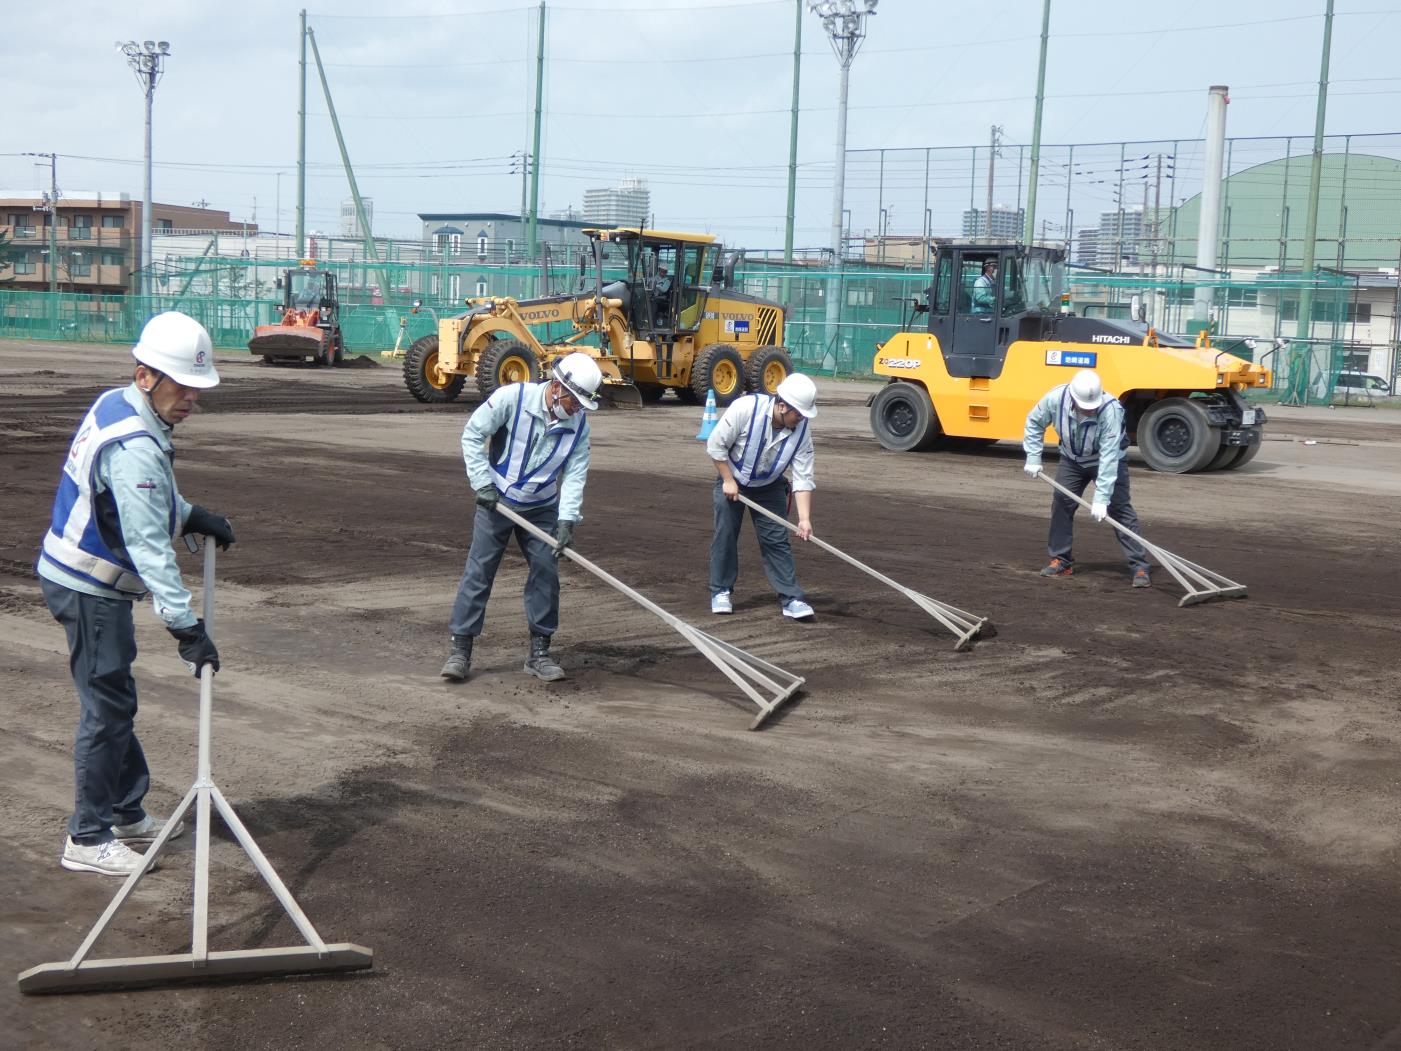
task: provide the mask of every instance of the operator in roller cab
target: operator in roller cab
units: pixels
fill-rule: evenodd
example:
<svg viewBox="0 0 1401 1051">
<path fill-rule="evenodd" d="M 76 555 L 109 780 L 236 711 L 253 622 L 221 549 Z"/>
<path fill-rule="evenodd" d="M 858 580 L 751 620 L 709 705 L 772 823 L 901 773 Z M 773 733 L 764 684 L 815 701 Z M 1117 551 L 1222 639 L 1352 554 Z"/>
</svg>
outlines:
<svg viewBox="0 0 1401 1051">
<path fill-rule="evenodd" d="M 1032 479 L 1041 474 L 1045 431 L 1053 425 L 1059 438 L 1059 464 L 1054 480 L 1078 496 L 1094 481 L 1092 517 L 1098 523 L 1109 517 L 1135 534 L 1140 532 L 1138 517 L 1130 501 L 1129 469 L 1124 454 L 1129 444 L 1123 406 L 1104 391 L 1099 375 L 1087 369 L 1077 372 L 1070 382 L 1051 389 L 1027 415 L 1023 444 L 1026 457 L 1024 469 Z M 1053 494 L 1048 549 L 1050 561 L 1041 572 L 1042 577 L 1068 577 L 1074 573 L 1073 542 L 1073 520 L 1078 504 L 1057 490 Z M 1116 530 L 1118 541 L 1128 559 L 1134 588 L 1151 587 L 1146 551 L 1132 536 Z"/>
<path fill-rule="evenodd" d="M 219 655 L 183 583 L 171 540 L 184 533 L 205 534 L 226 549 L 235 539 L 227 518 L 186 502 L 177 489 L 173 469 L 173 431 L 195 407 L 200 392 L 218 384 L 208 332 L 196 320 L 180 312 L 164 312 L 148 320 L 133 351 L 136 362 L 132 384 L 100 394 L 78 428 L 63 467 L 37 570 L 45 603 L 66 634 L 72 675 L 79 699 L 79 720 L 74 742 L 75 800 L 60 864 L 67 869 L 124 877 L 144 866 L 145 858 L 131 847 L 150 845 L 166 824 L 142 806 L 150 781 L 146 758 L 136 734 L 137 692 L 131 669 L 137 654 L 132 605 L 149 591 L 156 613 L 177 643 L 180 656 L 195 676 L 205 663 L 219 671 Z"/>
</svg>

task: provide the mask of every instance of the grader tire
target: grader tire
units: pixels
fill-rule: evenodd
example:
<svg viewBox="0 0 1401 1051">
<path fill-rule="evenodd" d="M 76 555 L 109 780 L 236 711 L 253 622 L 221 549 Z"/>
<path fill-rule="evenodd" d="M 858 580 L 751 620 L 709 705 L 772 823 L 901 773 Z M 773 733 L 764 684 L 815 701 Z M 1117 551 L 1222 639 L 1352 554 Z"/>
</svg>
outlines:
<svg viewBox="0 0 1401 1051">
<path fill-rule="evenodd" d="M 746 363 L 745 376 L 745 387 L 748 392 L 774 394 L 779 384 L 793 372 L 792 358 L 784 347 L 761 347 L 755 349 L 750 355 Z"/>
<path fill-rule="evenodd" d="M 690 386 L 697 398 L 704 401 L 708 390 L 714 390 L 717 407 L 725 407 L 744 393 L 744 362 L 739 352 L 731 345 L 715 344 L 702 349 L 693 368 Z"/>
<path fill-rule="evenodd" d="M 921 451 L 935 448 L 942 442 L 944 435 L 930 397 L 924 387 L 904 381 L 897 381 L 888 384 L 877 393 L 871 404 L 870 423 L 873 434 L 884 448 L 900 452 Z"/>
<path fill-rule="evenodd" d="M 1159 472 L 1176 474 L 1201 471 L 1211 463 L 1220 449 L 1220 431 L 1211 426 L 1206 410 L 1188 398 L 1172 397 L 1153 403 L 1144 413 L 1139 422 L 1137 435 L 1140 450 L 1149 467 Z"/>
<path fill-rule="evenodd" d="M 425 403 L 441 403 L 454 401 L 460 393 L 464 384 L 464 377 L 460 375 L 442 375 L 438 370 L 438 335 L 431 334 L 421 337 L 412 344 L 406 354 L 404 362 L 404 381 L 409 392 L 419 401 Z"/>
<path fill-rule="evenodd" d="M 488 397 L 500 387 L 519 382 L 537 382 L 540 377 L 540 365 L 534 350 L 515 340 L 496 340 L 480 355 L 476 369 L 476 382 L 483 398 Z"/>
</svg>

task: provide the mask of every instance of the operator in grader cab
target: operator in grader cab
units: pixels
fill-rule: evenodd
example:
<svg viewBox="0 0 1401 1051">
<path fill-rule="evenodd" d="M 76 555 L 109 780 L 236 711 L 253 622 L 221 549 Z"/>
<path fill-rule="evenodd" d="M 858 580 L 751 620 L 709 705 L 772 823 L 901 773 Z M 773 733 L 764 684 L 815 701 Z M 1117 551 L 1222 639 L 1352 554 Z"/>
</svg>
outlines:
<svg viewBox="0 0 1401 1051">
<path fill-rule="evenodd" d="M 551 639 L 558 626 L 559 600 L 558 560 L 571 541 L 579 520 L 590 455 L 587 412 L 597 408 L 602 374 L 592 356 L 576 351 L 555 362 L 549 381 L 502 385 L 471 414 L 463 432 L 462 447 L 467 476 L 477 498 L 470 550 L 450 618 L 451 650 L 440 675 L 455 683 L 467 679 L 475 638 L 481 631 L 495 575 L 512 534 L 529 564 L 523 603 L 531 641 L 523 670 L 547 682 L 562 680 L 566 674 L 550 654 Z M 499 500 L 556 539 L 552 547 L 495 511 Z"/>
<path fill-rule="evenodd" d="M 1054 480 L 1077 495 L 1082 494 L 1092 480 L 1096 483 L 1091 515 L 1097 523 L 1109 517 L 1137 535 L 1140 531 L 1139 521 L 1131 502 L 1129 471 L 1125 453 L 1129 444 L 1123 407 L 1114 397 L 1105 393 L 1098 373 L 1087 369 L 1077 372 L 1070 382 L 1053 388 L 1031 410 L 1025 423 L 1024 448 L 1026 455 L 1024 470 L 1032 479 L 1041 474 L 1045 431 L 1053 425 L 1058 435 L 1060 461 Z M 1079 505 L 1058 491 L 1053 493 L 1048 549 L 1050 560 L 1040 575 L 1050 577 L 1067 577 L 1074 574 L 1073 543 L 1073 517 Z M 1115 530 L 1118 541 L 1128 559 L 1135 589 L 1151 586 L 1146 550 L 1129 535 Z"/>
</svg>

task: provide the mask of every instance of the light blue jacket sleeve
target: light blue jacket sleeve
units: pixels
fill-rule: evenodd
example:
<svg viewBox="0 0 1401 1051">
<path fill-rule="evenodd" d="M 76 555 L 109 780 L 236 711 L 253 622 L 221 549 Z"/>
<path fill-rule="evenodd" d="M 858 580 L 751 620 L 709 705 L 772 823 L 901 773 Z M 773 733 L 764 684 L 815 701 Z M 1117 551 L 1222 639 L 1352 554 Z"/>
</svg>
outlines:
<svg viewBox="0 0 1401 1051">
<path fill-rule="evenodd" d="M 474 410 L 465 425 L 461 441 L 462 452 L 469 482 L 475 491 L 494 484 L 490 469 L 486 442 L 508 419 L 514 410 L 516 393 L 513 387 L 500 387 L 484 402 Z"/>
<path fill-rule="evenodd" d="M 1122 406 L 1117 400 L 1105 405 L 1100 415 L 1098 428 L 1099 460 L 1095 486 L 1095 502 L 1107 504 L 1111 500 L 1115 486 L 1120 463 L 1125 452 L 1121 447 L 1121 437 L 1124 426 L 1125 414 Z"/>
<path fill-rule="evenodd" d="M 582 521 L 582 501 L 590 460 L 590 436 L 587 429 L 576 443 L 567 460 L 561 473 L 558 518 L 562 520 Z"/>
<path fill-rule="evenodd" d="M 169 510 L 173 499 L 178 501 L 181 524 L 188 515 L 190 505 L 178 496 L 166 456 L 150 441 L 135 441 L 126 445 L 114 444 L 103 452 L 98 475 L 112 493 L 119 517 L 123 541 L 133 565 L 151 594 L 155 612 L 167 626 L 178 628 L 191 626 L 198 620 L 193 611 L 191 594 L 183 584 L 170 533 Z"/>
<path fill-rule="evenodd" d="M 1038 464 L 1042 462 L 1046 430 L 1054 424 L 1061 397 L 1061 387 L 1058 386 L 1044 396 L 1032 409 L 1028 414 L 1025 426 L 1023 446 L 1029 463 Z"/>
</svg>

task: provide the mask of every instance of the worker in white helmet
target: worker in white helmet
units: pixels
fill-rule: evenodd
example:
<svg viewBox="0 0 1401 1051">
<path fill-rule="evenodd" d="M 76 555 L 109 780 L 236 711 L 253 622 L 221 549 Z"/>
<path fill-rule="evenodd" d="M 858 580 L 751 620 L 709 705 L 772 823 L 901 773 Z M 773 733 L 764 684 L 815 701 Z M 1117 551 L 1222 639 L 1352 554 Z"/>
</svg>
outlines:
<svg viewBox="0 0 1401 1051">
<path fill-rule="evenodd" d="M 761 392 L 742 396 L 729 405 L 706 442 L 717 475 L 713 497 L 715 530 L 710 551 L 709 578 L 712 614 L 732 614 L 732 592 L 738 576 L 738 537 L 746 507 L 737 501 L 740 494 L 781 517 L 788 515 L 790 491 L 797 510 L 798 537 L 806 541 L 812 534 L 811 517 L 814 456 L 809 423 L 816 414 L 816 386 L 810 377 L 792 372 L 778 385 L 773 395 Z M 750 509 L 766 576 L 780 599 L 782 616 L 801 621 L 813 620 L 814 612 L 798 582 L 787 528 Z M 791 466 L 792 483 L 785 477 Z"/>
<path fill-rule="evenodd" d="M 203 326 L 182 312 L 165 312 L 148 320 L 132 353 L 136 361 L 132 385 L 106 391 L 97 398 L 76 432 L 66 459 L 37 568 L 46 605 L 65 629 L 80 712 L 74 746 L 75 802 L 60 863 L 67 869 L 125 877 L 144 863 L 132 846 L 146 847 L 165 828 L 165 820 L 149 815 L 142 805 L 150 782 L 147 763 L 135 730 L 138 692 L 130 670 L 137 653 L 132 605 L 147 592 L 187 666 L 196 676 L 205 663 L 219 670 L 219 654 L 192 606 L 191 594 L 184 585 L 171 541 L 183 533 L 204 534 L 225 549 L 235 541 L 228 519 L 190 503 L 179 494 L 173 471 L 173 431 L 192 412 L 202 391 L 217 385 L 210 338 Z"/>
<path fill-rule="evenodd" d="M 570 542 L 579 521 L 590 456 L 587 412 L 596 409 L 603 374 L 593 356 L 577 351 L 558 359 L 545 382 L 501 385 L 470 415 L 461 440 L 468 479 L 476 494 L 477 507 L 467 561 L 451 614 L 451 649 L 440 675 L 458 683 L 468 677 L 475 637 L 481 633 L 494 577 L 513 533 L 529 565 L 523 600 L 531 640 L 523 670 L 547 682 L 565 679 L 564 671 L 550 654 L 551 639 L 558 626 L 559 582 L 557 561 Z M 495 511 L 498 500 L 555 538 L 554 545 L 546 544 Z"/>
<path fill-rule="evenodd" d="M 1027 417 L 1024 436 L 1025 472 L 1033 478 L 1041 474 L 1044 434 L 1053 425 L 1059 437 L 1059 465 L 1054 480 L 1078 496 L 1094 481 L 1092 517 L 1098 523 L 1109 517 L 1135 534 L 1140 532 L 1139 521 L 1131 502 L 1129 470 L 1125 454 L 1129 444 L 1124 410 L 1118 400 L 1104 391 L 1100 377 L 1090 369 L 1078 371 L 1069 383 L 1052 388 L 1033 408 Z M 1067 577 L 1075 573 L 1072 552 L 1074 515 L 1079 505 L 1058 491 L 1053 494 L 1048 549 L 1050 560 L 1040 573 L 1046 577 Z M 1151 587 L 1146 550 L 1131 535 L 1115 530 L 1117 539 L 1130 564 L 1133 588 Z"/>
</svg>

